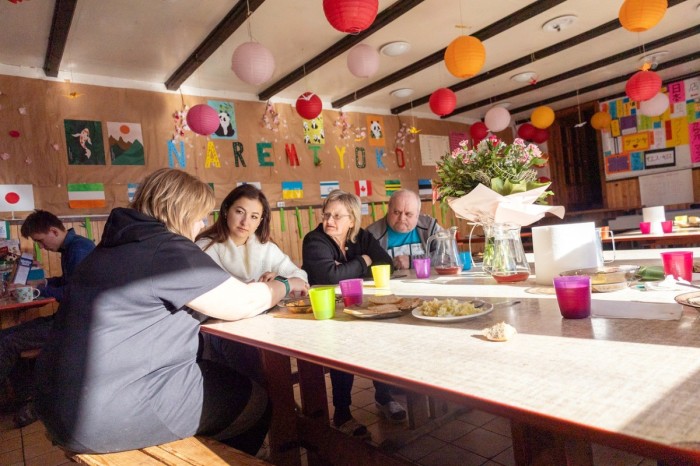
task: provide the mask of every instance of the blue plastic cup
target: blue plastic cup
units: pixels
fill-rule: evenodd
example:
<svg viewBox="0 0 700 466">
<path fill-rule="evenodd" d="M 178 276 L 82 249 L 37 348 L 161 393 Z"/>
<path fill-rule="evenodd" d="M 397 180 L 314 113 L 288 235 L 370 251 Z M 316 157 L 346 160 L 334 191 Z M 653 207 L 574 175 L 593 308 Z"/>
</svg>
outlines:
<svg viewBox="0 0 700 466">
<path fill-rule="evenodd" d="M 472 259 L 471 252 L 469 251 L 463 251 L 465 252 L 460 252 L 460 258 L 463 264 L 462 270 L 466 271 L 471 269 L 472 265 Z"/>
</svg>

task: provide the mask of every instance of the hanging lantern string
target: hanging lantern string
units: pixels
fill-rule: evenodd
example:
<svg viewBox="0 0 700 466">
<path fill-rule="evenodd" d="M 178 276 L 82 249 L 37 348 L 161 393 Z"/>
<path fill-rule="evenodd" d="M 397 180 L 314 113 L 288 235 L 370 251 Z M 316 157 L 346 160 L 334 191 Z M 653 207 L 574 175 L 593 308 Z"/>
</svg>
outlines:
<svg viewBox="0 0 700 466">
<path fill-rule="evenodd" d="M 251 13 L 249 1 L 250 0 L 246 0 L 247 9 L 246 20 L 249 39 L 250 42 L 253 42 L 252 30 L 251 21 L 252 11 Z"/>
<path fill-rule="evenodd" d="M 461 29 L 462 34 L 465 34 L 466 26 L 464 25 L 463 16 L 462 6 L 462 2 L 463 1 L 459 0 L 460 21 L 460 24 L 456 27 L 460 29 Z"/>
</svg>

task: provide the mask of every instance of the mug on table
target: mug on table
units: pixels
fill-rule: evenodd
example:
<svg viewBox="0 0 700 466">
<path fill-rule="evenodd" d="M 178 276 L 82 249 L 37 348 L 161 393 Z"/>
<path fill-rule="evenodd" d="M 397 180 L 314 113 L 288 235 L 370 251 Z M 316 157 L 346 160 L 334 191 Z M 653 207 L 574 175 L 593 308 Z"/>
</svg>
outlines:
<svg viewBox="0 0 700 466">
<path fill-rule="evenodd" d="M 12 294 L 16 300 L 16 301 L 21 303 L 30 302 L 39 297 L 41 291 L 31 286 L 19 286 L 12 289 Z"/>
</svg>

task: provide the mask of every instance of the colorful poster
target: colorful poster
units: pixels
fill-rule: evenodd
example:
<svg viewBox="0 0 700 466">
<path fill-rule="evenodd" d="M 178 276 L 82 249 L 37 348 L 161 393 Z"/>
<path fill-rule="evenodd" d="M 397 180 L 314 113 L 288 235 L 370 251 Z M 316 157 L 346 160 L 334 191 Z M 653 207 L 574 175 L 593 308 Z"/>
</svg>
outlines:
<svg viewBox="0 0 700 466">
<path fill-rule="evenodd" d="M 101 124 L 99 121 L 76 120 L 64 120 L 64 126 L 67 150 L 68 162 L 71 165 L 105 165 L 105 157 Z"/>
<path fill-rule="evenodd" d="M 320 184 L 320 190 L 321 198 L 324 198 L 329 197 L 328 196 L 331 191 L 340 189 L 340 186 L 338 181 L 321 181 Z"/>
<path fill-rule="evenodd" d="M 0 212 L 31 211 L 35 209 L 33 193 L 33 186 L 30 184 L 22 184 L 18 185 L 2 184 L 0 187 Z"/>
<path fill-rule="evenodd" d="M 138 123 L 116 122 L 106 122 L 111 165 L 145 165 L 145 157 L 141 125 Z"/>
<path fill-rule="evenodd" d="M 289 182 L 282 182 L 282 195 L 283 199 L 303 199 L 303 183 L 300 181 L 291 181 Z"/>
<path fill-rule="evenodd" d="M 213 139 L 225 139 L 234 140 L 238 138 L 234 104 L 233 102 L 209 100 L 208 105 L 217 111 L 219 119 L 219 126 L 214 133 L 209 136 Z"/>
<path fill-rule="evenodd" d="M 354 182 L 356 195 L 360 197 L 366 197 L 372 195 L 372 187 L 371 180 L 358 180 Z"/>
<path fill-rule="evenodd" d="M 692 123 L 688 126 L 689 135 L 690 153 L 691 160 L 693 164 L 700 163 L 700 121 Z"/>
<path fill-rule="evenodd" d="M 323 117 L 324 116 L 320 115 L 312 120 L 303 120 L 304 138 L 304 144 L 325 144 L 325 138 Z"/>
<path fill-rule="evenodd" d="M 101 183 L 80 183 L 76 184 L 67 184 L 69 207 L 72 208 L 91 208 L 106 207 L 106 202 L 104 190 L 104 185 Z"/>
<path fill-rule="evenodd" d="M 385 180 L 385 193 L 388 197 L 389 196 L 400 189 L 401 189 L 401 183 L 399 179 L 392 179 L 390 180 Z"/>
<path fill-rule="evenodd" d="M 383 121 L 383 117 L 375 115 L 368 115 L 367 118 L 368 134 L 369 142 L 370 146 L 381 147 L 385 147 L 385 138 Z"/>
</svg>

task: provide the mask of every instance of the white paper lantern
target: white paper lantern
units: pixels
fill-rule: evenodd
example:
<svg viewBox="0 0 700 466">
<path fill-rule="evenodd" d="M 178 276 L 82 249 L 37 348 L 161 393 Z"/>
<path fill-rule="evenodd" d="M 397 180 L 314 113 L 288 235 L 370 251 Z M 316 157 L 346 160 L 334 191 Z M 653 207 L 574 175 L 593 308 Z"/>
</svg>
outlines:
<svg viewBox="0 0 700 466">
<path fill-rule="evenodd" d="M 507 109 L 500 107 L 494 107 L 488 110 L 485 115 L 484 122 L 489 130 L 492 132 L 497 132 L 501 131 L 505 129 L 509 126 L 511 120 L 511 116 Z"/>
<path fill-rule="evenodd" d="M 653 97 L 649 100 L 640 102 L 640 113 L 646 116 L 653 117 L 658 116 L 662 114 L 668 109 L 670 104 L 668 96 L 662 92 L 659 92 Z"/>
<path fill-rule="evenodd" d="M 347 66 L 350 72 L 355 76 L 361 78 L 368 78 L 374 75 L 378 70 L 380 62 L 380 57 L 377 51 L 372 47 L 366 44 L 359 44 L 349 51 L 347 58 Z"/>
<path fill-rule="evenodd" d="M 249 84 L 255 85 L 259 85 L 267 81 L 272 77 L 275 66 L 274 58 L 271 52 L 261 44 L 256 42 L 247 42 L 238 46 L 233 53 L 231 61 L 231 68 L 239 79 Z"/>
</svg>

